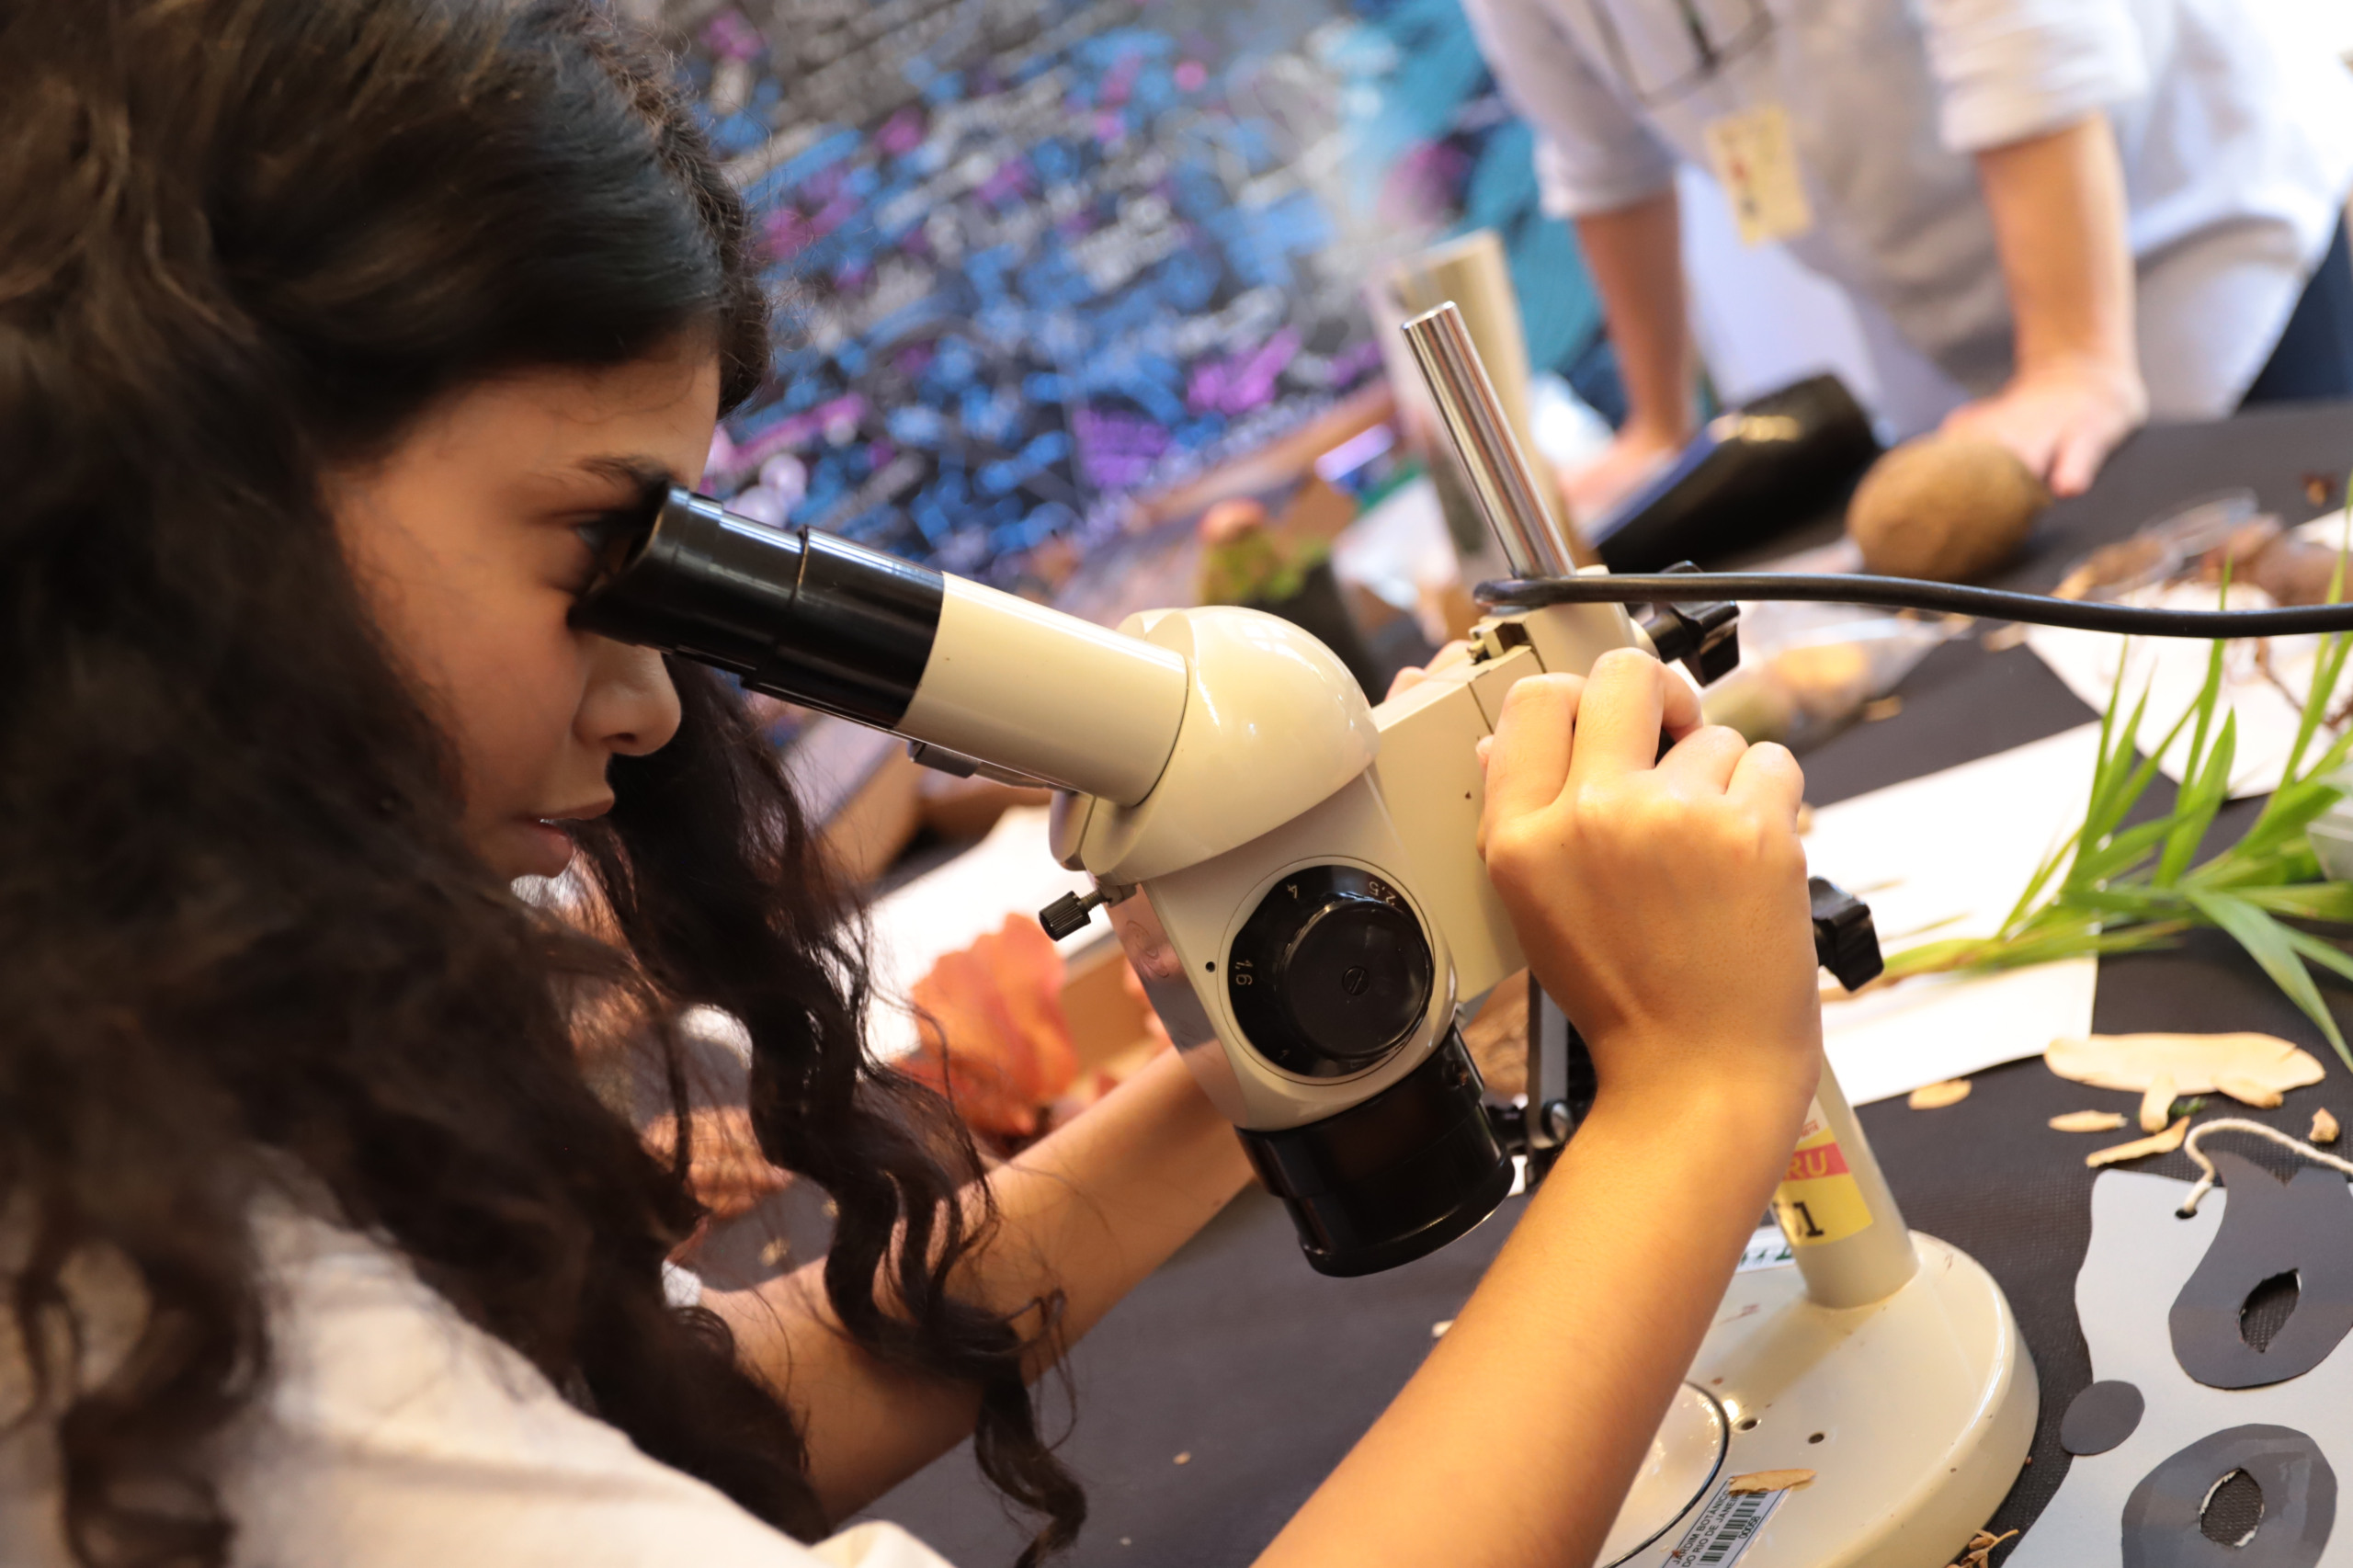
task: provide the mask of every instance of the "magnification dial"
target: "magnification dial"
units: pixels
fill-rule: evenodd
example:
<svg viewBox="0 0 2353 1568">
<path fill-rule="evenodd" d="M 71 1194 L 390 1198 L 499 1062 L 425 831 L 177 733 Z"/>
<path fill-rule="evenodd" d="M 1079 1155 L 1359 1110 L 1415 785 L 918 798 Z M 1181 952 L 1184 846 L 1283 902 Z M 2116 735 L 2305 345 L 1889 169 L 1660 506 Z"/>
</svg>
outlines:
<svg viewBox="0 0 2353 1568">
<path fill-rule="evenodd" d="M 1289 872 L 1270 888 L 1238 932 L 1228 957 L 1227 991 L 1234 1017 L 1254 1049 L 1279 1068 L 1306 1077 L 1342 1077 L 1369 1069 L 1411 1039 L 1427 1016 L 1435 978 L 1432 949 L 1413 908 L 1387 880 L 1359 867 L 1330 863 Z"/>
</svg>

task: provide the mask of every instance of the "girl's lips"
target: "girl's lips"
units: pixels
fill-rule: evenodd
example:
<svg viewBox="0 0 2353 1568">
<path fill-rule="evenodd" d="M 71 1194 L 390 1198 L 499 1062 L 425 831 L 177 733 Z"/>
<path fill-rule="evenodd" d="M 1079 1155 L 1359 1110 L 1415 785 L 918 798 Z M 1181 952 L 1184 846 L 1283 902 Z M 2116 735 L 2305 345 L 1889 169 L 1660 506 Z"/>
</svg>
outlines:
<svg viewBox="0 0 2353 1568">
<path fill-rule="evenodd" d="M 569 864 L 574 852 L 574 842 L 564 831 L 550 823 L 534 819 L 518 819 L 515 825 L 519 842 L 521 868 L 517 874 L 553 877 L 562 874 Z"/>
</svg>

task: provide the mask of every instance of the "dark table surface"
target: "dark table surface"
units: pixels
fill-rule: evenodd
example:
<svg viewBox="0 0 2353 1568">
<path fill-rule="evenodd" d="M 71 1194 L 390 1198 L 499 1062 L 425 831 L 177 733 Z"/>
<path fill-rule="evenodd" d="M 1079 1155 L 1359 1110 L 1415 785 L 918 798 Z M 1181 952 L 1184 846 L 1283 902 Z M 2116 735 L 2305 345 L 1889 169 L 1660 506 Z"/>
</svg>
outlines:
<svg viewBox="0 0 2353 1568">
<path fill-rule="evenodd" d="M 1093 1514 L 1068 1563 L 1177 1568 L 1248 1562 L 1397 1392 L 1428 1350 L 1435 1324 L 1453 1317 L 1518 1216 L 1519 1199 L 1470 1236 L 1424 1261 L 1362 1280 L 1324 1279 L 1306 1267 L 1280 1207 L 1254 1188 L 1110 1313 L 1072 1354 L 1067 1456 L 1089 1488 Z M 1962 1246 L 1988 1267 L 2007 1293 L 2040 1374 L 2043 1404 L 2031 1460 L 1992 1523 L 1996 1531 L 2030 1526 L 2066 1473 L 2057 1420 L 2090 1376 L 2072 1293 L 2089 1233 L 2087 1141 L 2047 1130 L 2048 1117 L 2086 1105 L 2087 1093 L 2031 1059 L 1980 1074 L 1970 1099 L 1937 1113 L 1912 1113 L 1899 1098 L 1864 1108 L 1860 1117 L 1911 1225 Z M 2005 586 L 2048 588 L 2086 551 L 2202 493 L 2245 484 L 2291 524 L 2321 510 L 2304 498 L 2308 475 L 2328 475 L 2340 496 L 2353 452 L 2353 404 L 2324 404 L 2141 432 L 2114 458 L 2091 493 L 2053 506 Z M 1804 756 L 1811 801 L 1822 805 L 2056 733 L 2095 718 L 2026 648 L 1989 653 L 1972 638 L 1942 647 L 1904 682 L 1901 713 L 1835 736 Z M 2272 1113 L 2246 1112 L 2302 1135 L 2319 1104 L 2353 1127 L 2353 1081 L 2314 1028 L 2227 938 L 2201 931 L 2173 951 L 2106 960 L 2100 971 L 2093 1024 L 2098 1031 L 2256 1029 L 2279 1034 L 2321 1055 L 2329 1076 Z M 1025 1540 L 960 1449 L 884 1497 L 870 1512 L 902 1523 L 961 1568 L 1009 1563 Z M 2177 1153 L 2130 1166 L 2188 1179 L 2195 1169 Z M 2340 1021 L 2353 1030 L 2353 995 L 2330 993 Z M 1511 1410 L 1496 1410 L 1494 1441 L 1512 1441 Z M 2234 835 L 2250 809 L 2242 804 L 2216 830 Z"/>
</svg>

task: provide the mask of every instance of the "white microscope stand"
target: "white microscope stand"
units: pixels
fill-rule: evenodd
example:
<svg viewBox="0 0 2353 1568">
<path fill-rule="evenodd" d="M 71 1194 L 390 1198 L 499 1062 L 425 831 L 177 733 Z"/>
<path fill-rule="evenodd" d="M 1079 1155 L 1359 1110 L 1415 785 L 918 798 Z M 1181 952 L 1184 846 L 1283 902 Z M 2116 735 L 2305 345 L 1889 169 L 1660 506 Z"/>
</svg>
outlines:
<svg viewBox="0 0 2353 1568">
<path fill-rule="evenodd" d="M 1979 1264 L 1945 1242 L 1907 1231 L 1841 1091 L 1825 1065 L 1808 1142 L 1838 1150 L 1870 1217 L 1845 1239 L 1792 1244 L 1795 1262 L 1737 1273 L 1597 1561 L 1633 1568 L 1945 1568 L 2010 1490 L 2028 1456 L 2040 1401 L 2035 1370 L 2001 1290 Z M 1725 1489 L 1735 1475 L 1810 1469 L 1815 1479 L 1790 1491 L 1739 1495 Z M 1810 1221 L 1792 1194 L 1820 1191 L 1815 1181 L 1786 1183 L 1776 1201 L 1786 1230 L 1801 1235 Z"/>
</svg>

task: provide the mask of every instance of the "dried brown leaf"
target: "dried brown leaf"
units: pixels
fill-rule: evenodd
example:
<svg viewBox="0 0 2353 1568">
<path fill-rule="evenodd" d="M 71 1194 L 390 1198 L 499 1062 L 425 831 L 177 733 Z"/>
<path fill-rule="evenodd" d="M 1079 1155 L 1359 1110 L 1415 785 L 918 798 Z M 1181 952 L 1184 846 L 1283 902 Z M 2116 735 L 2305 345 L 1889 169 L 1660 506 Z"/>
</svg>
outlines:
<svg viewBox="0 0 2353 1568">
<path fill-rule="evenodd" d="M 2332 1143 L 2339 1137 L 2340 1128 L 2336 1118 L 2326 1108 L 2316 1108 L 2313 1116 L 2307 1141 L 2317 1145 Z"/>
<path fill-rule="evenodd" d="M 1817 1472 L 1813 1469 L 1788 1469 L 1761 1471 L 1733 1476 L 1726 1484 L 1727 1492 L 1733 1494 L 1756 1494 L 1783 1491 L 1803 1486 L 1814 1480 Z"/>
<path fill-rule="evenodd" d="M 2171 1107 L 2176 1097 L 2176 1083 L 2170 1072 L 2159 1071 L 2144 1092 L 2138 1114 L 2139 1128 L 2145 1133 L 2160 1132 L 2168 1123 Z"/>
<path fill-rule="evenodd" d="M 2117 1163 L 2177 1151 L 2186 1137 L 2190 1118 L 2184 1116 L 2164 1131 L 2151 1136 L 2097 1151 L 2086 1157 L 2087 1167 L 2096 1168 Z"/>
<path fill-rule="evenodd" d="M 2325 1074 L 2319 1060 L 2279 1037 L 2249 1032 L 2212 1034 L 2135 1034 L 2054 1040 L 2045 1054 L 2046 1064 L 2060 1076 L 2094 1086 L 2136 1092 L 2149 1091 L 2161 1073 L 2172 1076 L 2175 1096 L 2216 1092 L 2222 1076 L 2283 1091 L 2320 1082 Z"/>
<path fill-rule="evenodd" d="M 1972 1081 L 1964 1078 L 1943 1081 L 1923 1085 L 1913 1090 L 1906 1100 L 1909 1108 L 1915 1110 L 1936 1109 L 1954 1105 L 1968 1097 L 1972 1088 Z"/>
<path fill-rule="evenodd" d="M 2121 1113 L 2107 1110 L 2086 1109 L 2063 1114 L 2051 1118 L 2048 1124 L 2052 1130 L 2073 1133 L 2091 1133 L 2115 1131 L 2125 1126 L 2128 1120 Z"/>
</svg>

